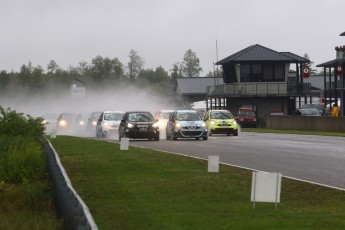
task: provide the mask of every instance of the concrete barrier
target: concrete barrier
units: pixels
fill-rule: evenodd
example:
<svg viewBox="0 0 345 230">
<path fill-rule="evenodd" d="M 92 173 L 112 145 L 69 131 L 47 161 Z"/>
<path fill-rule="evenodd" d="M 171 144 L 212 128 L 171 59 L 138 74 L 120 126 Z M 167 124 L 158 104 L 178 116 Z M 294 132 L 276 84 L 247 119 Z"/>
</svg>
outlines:
<svg viewBox="0 0 345 230">
<path fill-rule="evenodd" d="M 271 115 L 267 115 L 266 118 L 266 128 L 272 129 L 295 130 L 299 130 L 322 131 L 326 131 L 345 132 L 345 117 L 318 116 L 305 116 L 291 115 L 285 116 Z"/>
<path fill-rule="evenodd" d="M 72 186 L 67 174 L 60 161 L 58 154 L 57 154 L 49 141 L 44 141 L 44 150 L 47 157 L 47 161 L 48 173 L 53 185 L 54 199 L 58 217 L 64 219 L 64 229 L 70 229 L 75 230 L 79 229 L 94 230 L 98 230 L 98 228 L 94 221 L 89 209 Z"/>
</svg>

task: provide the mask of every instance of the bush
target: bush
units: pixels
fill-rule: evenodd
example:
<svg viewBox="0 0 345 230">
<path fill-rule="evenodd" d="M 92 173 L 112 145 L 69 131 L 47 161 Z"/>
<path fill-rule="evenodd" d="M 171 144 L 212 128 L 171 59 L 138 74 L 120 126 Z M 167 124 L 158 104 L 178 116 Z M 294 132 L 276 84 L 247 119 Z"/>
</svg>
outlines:
<svg viewBox="0 0 345 230">
<path fill-rule="evenodd" d="M 13 139 L 8 147 L 7 151 L 3 153 L 0 159 L 0 179 L 8 183 L 17 183 L 30 182 L 36 179 L 39 179 L 43 177 L 46 171 L 43 153 L 42 146 L 39 142 L 31 140 L 26 137 L 18 136 Z"/>
<path fill-rule="evenodd" d="M 5 110 L 0 106 L 0 181 L 4 181 L 8 183 L 17 183 L 32 182 L 33 180 L 40 179 L 46 172 L 46 167 L 45 165 L 42 144 L 40 140 L 44 132 L 44 127 L 42 123 L 42 118 L 34 118 L 29 115 L 25 116 L 21 113 L 17 113 L 9 109 Z"/>
<path fill-rule="evenodd" d="M 11 136 L 16 136 L 21 135 L 25 136 L 29 138 L 36 138 L 34 139 L 41 137 L 44 133 L 44 127 L 42 123 L 43 119 L 44 118 L 35 118 L 29 115 L 25 116 L 21 113 L 18 113 L 14 110 L 9 109 L 9 108 L 5 110 L 0 105 L 0 135 L 3 134 Z"/>
</svg>

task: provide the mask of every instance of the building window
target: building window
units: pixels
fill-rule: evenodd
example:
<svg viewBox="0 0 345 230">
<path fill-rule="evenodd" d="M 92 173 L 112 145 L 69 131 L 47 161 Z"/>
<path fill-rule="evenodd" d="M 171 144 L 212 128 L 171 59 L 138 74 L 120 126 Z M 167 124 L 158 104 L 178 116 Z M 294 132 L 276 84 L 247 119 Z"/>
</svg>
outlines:
<svg viewBox="0 0 345 230">
<path fill-rule="evenodd" d="M 263 68 L 263 81 L 268 82 L 273 80 L 273 66 L 271 65 L 264 65 Z"/>
<path fill-rule="evenodd" d="M 241 64 L 240 69 L 240 81 L 243 82 L 250 82 L 250 65 L 248 64 Z"/>
<path fill-rule="evenodd" d="M 262 65 L 258 64 L 253 64 L 251 69 L 252 70 L 251 73 L 251 78 L 250 76 L 251 82 L 261 82 L 262 80 Z"/>
<path fill-rule="evenodd" d="M 241 82 L 262 82 L 260 81 L 268 82 L 285 81 L 285 64 L 283 63 L 274 63 L 270 64 L 241 64 L 240 71 Z"/>
<path fill-rule="evenodd" d="M 275 64 L 274 67 L 275 67 L 274 76 L 274 81 L 284 81 L 285 79 L 285 65 L 283 64 Z"/>
</svg>

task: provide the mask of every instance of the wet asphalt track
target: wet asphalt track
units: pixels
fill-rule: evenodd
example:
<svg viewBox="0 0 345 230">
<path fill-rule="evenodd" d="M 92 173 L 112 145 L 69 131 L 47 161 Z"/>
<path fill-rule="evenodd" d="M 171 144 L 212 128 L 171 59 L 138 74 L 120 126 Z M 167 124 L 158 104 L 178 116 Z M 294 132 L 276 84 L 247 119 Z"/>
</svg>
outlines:
<svg viewBox="0 0 345 230">
<path fill-rule="evenodd" d="M 165 140 L 156 141 L 138 140 L 130 140 L 129 144 L 137 146 L 187 155 L 207 159 L 209 155 L 216 155 L 220 156 L 220 162 L 261 171 L 272 172 L 281 172 L 283 176 L 296 178 L 339 188 L 345 189 L 345 137 L 332 137 L 308 135 L 280 134 L 254 133 L 243 132 L 239 136 L 211 135 L 207 141 L 191 139 L 178 139 L 177 141 Z"/>
</svg>

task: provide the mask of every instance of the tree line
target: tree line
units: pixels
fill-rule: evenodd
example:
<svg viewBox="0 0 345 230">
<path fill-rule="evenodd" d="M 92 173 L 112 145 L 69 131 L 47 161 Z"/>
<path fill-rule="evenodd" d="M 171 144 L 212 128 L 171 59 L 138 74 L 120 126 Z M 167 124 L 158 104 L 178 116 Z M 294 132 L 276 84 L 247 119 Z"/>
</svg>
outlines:
<svg viewBox="0 0 345 230">
<path fill-rule="evenodd" d="M 182 77 L 199 77 L 202 70 L 199 59 L 193 51 L 189 48 L 183 56 L 183 61 L 175 63 L 169 72 L 160 66 L 155 69 L 144 69 L 145 63 L 143 58 L 139 56 L 135 50 L 130 50 L 128 55 L 129 61 L 126 66 L 117 58 L 102 57 L 98 55 L 89 62 L 81 62 L 76 66 L 69 66 L 67 70 L 61 68 L 56 61 L 50 60 L 45 69 L 41 65 L 35 66 L 30 62 L 21 66 L 19 72 L 8 72 L 4 70 L 0 71 L 0 94 L 9 94 L 14 93 L 13 89 L 27 90 L 33 93 L 39 94 L 48 91 L 48 92 L 61 91 L 62 88 L 67 89 L 76 81 L 83 84 L 89 89 L 101 89 L 105 87 L 112 87 L 121 86 L 128 84 L 151 88 L 155 93 L 162 94 L 173 92 L 176 86 L 176 79 Z"/>
</svg>

